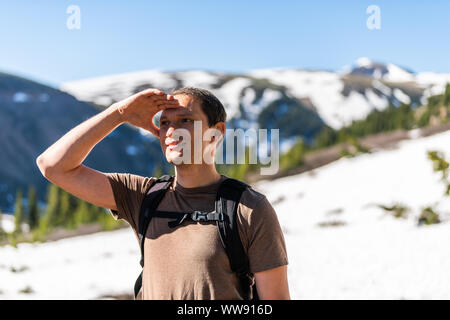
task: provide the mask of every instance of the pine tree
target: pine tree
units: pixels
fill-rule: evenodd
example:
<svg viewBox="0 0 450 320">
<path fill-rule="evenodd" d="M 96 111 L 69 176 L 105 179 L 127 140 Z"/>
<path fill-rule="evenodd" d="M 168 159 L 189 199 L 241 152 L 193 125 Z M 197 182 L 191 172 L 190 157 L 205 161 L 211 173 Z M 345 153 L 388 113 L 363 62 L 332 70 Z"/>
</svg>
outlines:
<svg viewBox="0 0 450 320">
<path fill-rule="evenodd" d="M 48 233 L 49 229 L 55 225 L 55 219 L 57 216 L 59 208 L 59 189 L 55 184 L 50 184 L 48 188 L 47 197 L 47 206 L 45 214 L 43 218 L 41 219 L 39 227 L 42 234 Z"/>
<path fill-rule="evenodd" d="M 87 202 L 86 202 L 81 199 L 79 199 L 77 208 L 74 214 L 75 224 L 77 227 L 85 223 L 88 223 L 90 219 L 90 209 Z"/>
<path fill-rule="evenodd" d="M 447 83 L 446 86 L 445 93 L 443 94 L 442 103 L 444 106 L 449 107 L 450 107 L 450 83 Z"/>
<path fill-rule="evenodd" d="M 99 217 L 102 211 L 102 208 L 92 204 L 88 203 L 88 216 L 87 221 L 88 223 L 97 222 L 99 221 Z"/>
<path fill-rule="evenodd" d="M 319 148 L 326 147 L 333 145 L 337 142 L 337 133 L 333 128 L 326 126 L 321 131 L 315 138 L 315 148 Z"/>
<path fill-rule="evenodd" d="M 16 197 L 14 212 L 15 221 L 15 225 L 14 232 L 17 233 L 21 233 L 21 225 L 23 221 L 23 198 L 21 189 L 20 188 L 17 192 Z"/>
<path fill-rule="evenodd" d="M 1 241 L 5 238 L 6 234 L 4 230 L 3 231 L 3 226 L 2 222 L 3 214 L 0 208 L 0 241 Z"/>
<path fill-rule="evenodd" d="M 34 187 L 30 185 L 28 193 L 28 215 L 27 215 L 29 227 L 30 227 L 30 230 L 33 230 L 38 226 L 39 222 L 39 213 L 37 203 L 36 195 L 36 191 Z"/>
<path fill-rule="evenodd" d="M 153 177 L 159 178 L 160 177 L 163 175 L 163 171 L 161 165 L 159 164 L 155 164 L 153 172 Z"/>
<path fill-rule="evenodd" d="M 428 159 L 430 159 L 433 163 L 433 170 L 436 172 L 440 172 L 441 174 L 441 179 L 444 183 L 445 185 L 445 194 L 446 196 L 450 196 L 450 185 L 449 176 L 450 168 L 450 164 L 445 158 L 445 156 L 443 152 L 434 150 L 432 151 L 428 151 L 427 153 Z"/>
<path fill-rule="evenodd" d="M 70 205 L 69 220 L 68 218 L 69 222 L 71 228 L 76 228 L 76 218 L 75 213 L 78 207 L 80 199 L 74 196 L 70 195 Z"/>
<path fill-rule="evenodd" d="M 296 168 L 303 164 L 304 160 L 305 148 L 305 144 L 303 138 L 299 138 L 298 140 L 292 148 L 286 153 L 281 156 L 280 163 L 282 169 L 284 170 L 288 170 Z"/>
<path fill-rule="evenodd" d="M 70 210 L 71 212 L 70 194 L 64 190 L 61 189 L 60 198 L 59 213 L 57 217 L 56 225 L 61 226 L 63 226 L 67 227 L 69 223 L 69 221 L 71 217 Z"/>
</svg>

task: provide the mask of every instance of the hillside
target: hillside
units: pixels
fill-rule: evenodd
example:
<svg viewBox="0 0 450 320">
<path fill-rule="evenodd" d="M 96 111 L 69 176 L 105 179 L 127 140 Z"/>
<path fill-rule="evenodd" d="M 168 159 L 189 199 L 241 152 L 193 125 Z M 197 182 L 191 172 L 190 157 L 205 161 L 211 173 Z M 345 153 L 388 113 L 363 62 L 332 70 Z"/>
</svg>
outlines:
<svg viewBox="0 0 450 320">
<path fill-rule="evenodd" d="M 262 181 L 254 185 L 255 189 L 264 192 L 275 208 L 286 239 L 289 261 L 288 274 L 292 299 L 449 299 L 450 279 L 447 275 L 450 264 L 447 246 L 449 236 L 450 198 L 443 198 L 444 188 L 439 175 L 432 170 L 432 164 L 427 158 L 427 150 L 440 150 L 450 157 L 450 131 L 431 136 L 417 138 L 413 131 L 407 135 L 414 138 L 400 142 L 397 149 L 384 150 L 351 158 L 344 158 L 306 173 L 270 181 Z M 19 244 L 17 250 L 9 246 L 0 248 L 0 299 L 96 299 L 107 296 L 131 296 L 134 280 L 139 271 L 139 250 L 134 234 L 128 229 L 56 241 L 43 244 Z M 423 208 L 431 204 L 440 215 L 441 224 L 417 226 L 417 218 Z M 404 218 L 395 218 L 377 205 L 388 205 L 400 203 L 410 208 L 409 215 Z"/>
</svg>

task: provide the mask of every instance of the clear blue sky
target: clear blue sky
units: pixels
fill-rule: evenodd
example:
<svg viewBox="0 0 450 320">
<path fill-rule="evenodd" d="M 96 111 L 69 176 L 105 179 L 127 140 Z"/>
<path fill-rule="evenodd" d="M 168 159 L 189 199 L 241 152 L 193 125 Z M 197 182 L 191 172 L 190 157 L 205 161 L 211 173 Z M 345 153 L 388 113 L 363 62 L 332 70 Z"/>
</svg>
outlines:
<svg viewBox="0 0 450 320">
<path fill-rule="evenodd" d="M 220 1 L 216 0 L 164 1 L 43 0 L 39 1 L 3 0 L 0 4 L 0 70 L 25 76 L 56 86 L 62 82 L 90 77 L 155 68 L 171 71 L 175 70 L 200 69 L 215 71 L 242 72 L 256 68 L 279 67 L 291 67 L 335 70 L 352 63 L 357 57 L 365 56 L 378 61 L 395 63 L 419 71 L 450 72 L 450 1 L 319 1 Z M 381 30 L 369 30 L 366 26 L 367 15 L 366 8 L 373 3 L 381 8 Z M 81 30 L 70 30 L 66 28 L 67 7 L 73 4 L 81 8 Z"/>
</svg>

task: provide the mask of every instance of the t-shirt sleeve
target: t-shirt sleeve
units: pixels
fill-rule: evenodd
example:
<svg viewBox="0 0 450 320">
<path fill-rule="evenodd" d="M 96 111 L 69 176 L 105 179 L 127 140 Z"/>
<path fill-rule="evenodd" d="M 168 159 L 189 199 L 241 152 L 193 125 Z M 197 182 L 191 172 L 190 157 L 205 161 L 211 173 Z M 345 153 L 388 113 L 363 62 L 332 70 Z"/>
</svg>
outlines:
<svg viewBox="0 0 450 320">
<path fill-rule="evenodd" d="M 116 204 L 117 210 L 109 210 L 115 219 L 123 219 L 129 223 L 133 229 L 137 230 L 139 212 L 140 210 L 141 204 L 145 196 L 147 191 L 155 180 L 153 177 L 144 177 L 128 173 L 106 173 L 107 176 L 113 191 L 114 197 Z"/>
<path fill-rule="evenodd" d="M 255 273 L 279 267 L 288 264 L 288 258 L 284 236 L 275 210 L 266 197 L 262 195 L 251 212 L 248 217 L 247 241 L 248 249 L 247 247 L 249 262 L 250 272 Z"/>
</svg>

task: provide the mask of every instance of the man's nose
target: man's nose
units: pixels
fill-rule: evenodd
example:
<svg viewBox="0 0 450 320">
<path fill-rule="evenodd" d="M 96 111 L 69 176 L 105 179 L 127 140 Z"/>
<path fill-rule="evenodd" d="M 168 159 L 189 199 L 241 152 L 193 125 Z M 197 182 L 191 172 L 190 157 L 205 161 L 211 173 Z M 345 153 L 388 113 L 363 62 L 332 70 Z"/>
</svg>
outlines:
<svg viewBox="0 0 450 320">
<path fill-rule="evenodd" d="M 171 128 L 170 126 L 166 133 L 166 136 L 172 136 L 173 133 L 175 129 L 172 125 Z"/>
<path fill-rule="evenodd" d="M 172 138 L 174 132 L 177 128 L 174 126 L 170 126 L 166 132 L 165 136 L 170 138 Z M 177 134 L 175 138 L 175 140 L 179 141 L 179 142 L 183 141 L 183 136 L 179 134 Z"/>
</svg>

